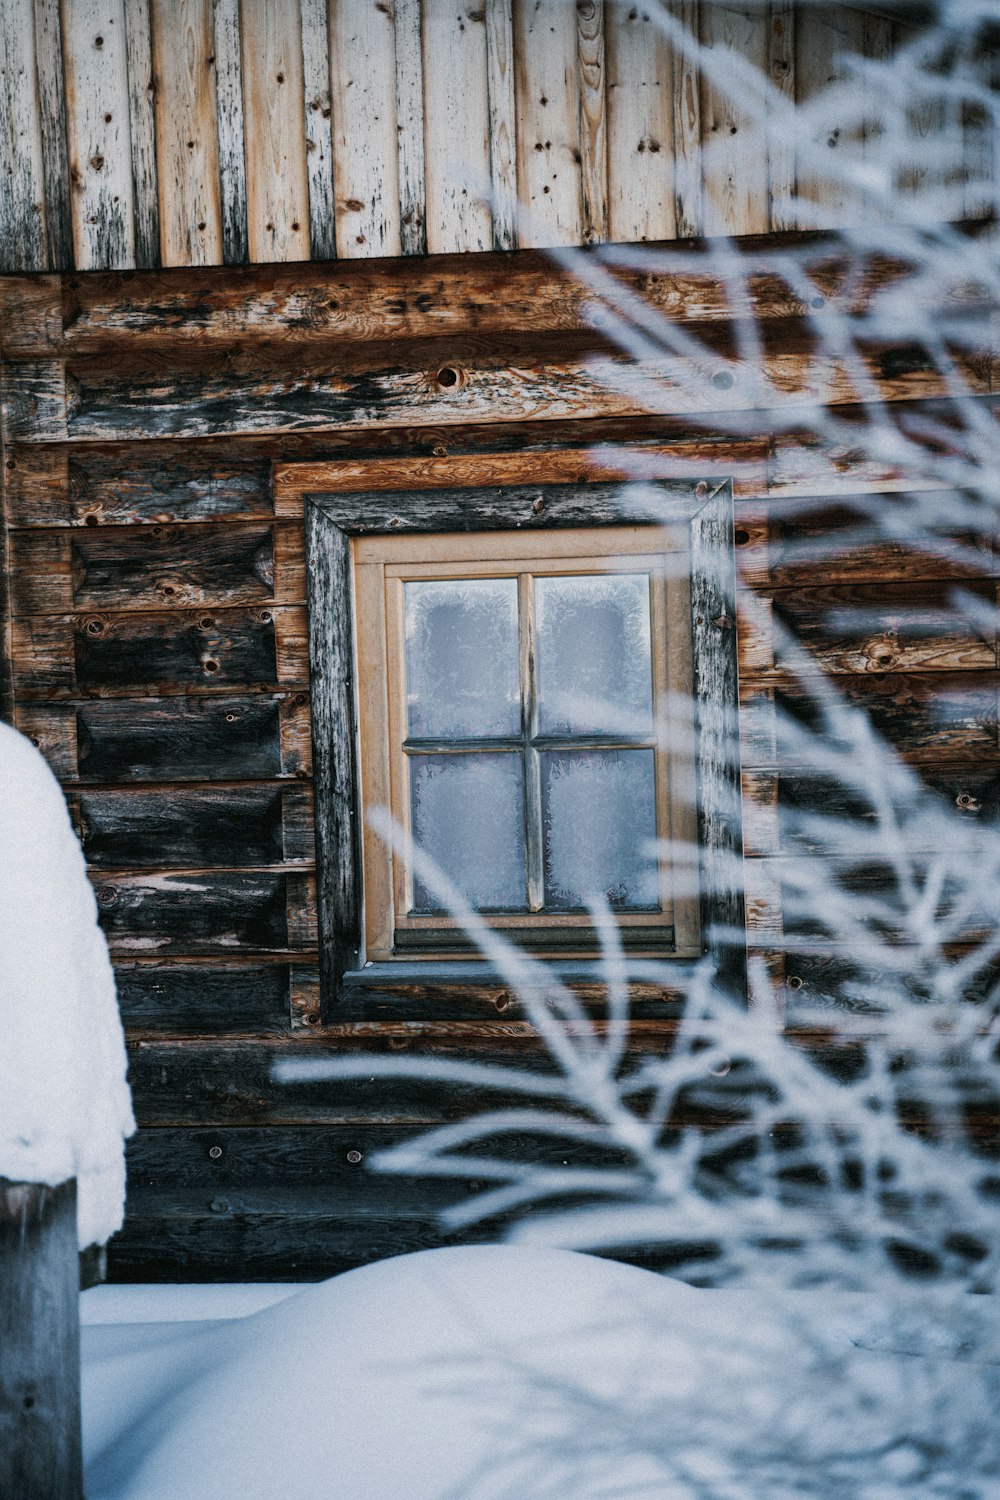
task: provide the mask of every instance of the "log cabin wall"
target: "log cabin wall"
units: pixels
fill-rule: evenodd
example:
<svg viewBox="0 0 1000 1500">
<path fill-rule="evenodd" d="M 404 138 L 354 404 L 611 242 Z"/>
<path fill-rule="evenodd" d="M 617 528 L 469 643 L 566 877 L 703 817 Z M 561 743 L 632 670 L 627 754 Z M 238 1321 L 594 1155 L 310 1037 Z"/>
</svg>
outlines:
<svg viewBox="0 0 1000 1500">
<path fill-rule="evenodd" d="M 0 272 L 97 270 L 368 258 L 832 227 L 879 213 L 878 201 L 849 204 L 833 172 L 813 181 L 782 127 L 769 131 L 731 88 L 663 39 L 648 9 L 615 0 L 485 0 L 453 5 L 442 0 L 57 0 L 0 0 Z M 912 23 L 849 6 L 797 8 L 784 0 L 737 5 L 678 0 L 669 13 L 715 57 L 732 48 L 790 100 L 807 106 L 844 73 L 844 56 L 884 60 L 913 33 Z M 920 165 L 897 182 L 899 192 L 921 193 L 934 184 L 939 143 L 981 169 L 981 125 L 924 106 L 914 111 L 913 131 L 927 143 Z M 958 219 L 978 214 L 975 188 L 941 174 L 939 216 Z M 834 102 L 813 112 L 809 134 L 835 154 L 849 134 Z"/>
<path fill-rule="evenodd" d="M 682 358 L 669 368 L 675 410 L 655 420 L 596 381 L 585 359 L 601 342 L 581 314 L 582 291 L 541 254 L 236 270 L 207 282 L 199 269 L 133 275 L 59 274 L 2 280 L 4 493 L 11 598 L 5 712 L 39 744 L 65 787 L 86 851 L 117 970 L 141 1132 L 130 1148 L 128 1225 L 111 1247 L 111 1276 L 128 1279 L 310 1276 L 440 1240 L 432 1219 L 438 1189 L 366 1174 L 372 1151 L 425 1123 L 460 1116 L 479 1103 L 467 1090 L 377 1082 L 280 1088 L 270 1078 L 272 1061 L 291 1052 L 372 1048 L 539 1060 L 518 1005 L 497 989 L 409 997 L 408 1022 L 395 1020 L 391 997 L 322 1024 L 319 1005 L 302 497 L 314 483 L 351 490 L 559 481 L 614 476 L 587 454 L 596 442 L 653 445 L 676 478 L 732 478 L 735 484 L 749 940 L 785 997 L 792 1029 L 803 1006 L 837 1005 L 845 954 L 782 959 L 782 874 L 809 851 L 788 846 L 781 808 L 816 794 L 799 767 L 779 760 L 773 714 L 795 691 L 776 658 L 771 619 L 799 621 L 810 649 L 899 751 L 972 816 L 995 807 L 999 752 L 997 640 L 956 627 L 943 598 L 952 566 L 878 542 L 819 567 L 797 563 L 796 542 L 839 523 L 839 507 L 861 495 L 901 504 L 901 476 L 794 430 L 773 438 L 774 413 L 758 412 L 738 440 L 724 431 L 725 412 L 753 405 L 740 384 L 694 382 Z M 752 283 L 754 307 L 793 404 L 812 389 L 815 352 L 790 289 L 765 278 Z M 689 270 L 643 286 L 659 305 L 728 349 L 730 303 L 692 248 Z M 883 349 L 870 366 L 882 397 L 925 416 L 946 391 L 941 374 Z M 662 991 L 636 994 L 637 1045 L 662 1046 L 670 1025 Z M 995 361 L 986 349 L 967 374 L 985 408 L 998 401 Z M 987 550 L 966 586 L 992 601 L 1000 582 L 995 552 Z M 824 366 L 831 401 L 849 416 L 852 384 Z M 827 295 L 840 296 L 834 246 Z"/>
</svg>

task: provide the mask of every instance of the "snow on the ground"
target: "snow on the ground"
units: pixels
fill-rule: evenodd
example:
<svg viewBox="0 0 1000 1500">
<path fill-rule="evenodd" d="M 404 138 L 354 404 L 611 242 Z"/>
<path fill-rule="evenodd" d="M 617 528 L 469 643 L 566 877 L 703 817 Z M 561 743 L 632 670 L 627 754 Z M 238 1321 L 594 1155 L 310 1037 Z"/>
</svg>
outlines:
<svg viewBox="0 0 1000 1500">
<path fill-rule="evenodd" d="M 126 1058 L 113 975 L 81 849 L 71 825 L 62 791 L 38 750 L 15 730 L 0 722 L 0 1178 L 54 1185 L 78 1177 L 78 1228 L 81 1247 L 106 1241 L 121 1225 L 124 1199 L 124 1138 L 135 1129 L 126 1077 Z"/>
<path fill-rule="evenodd" d="M 147 1322 L 87 1321 L 84 1334 L 84 1418 L 88 1500 L 508 1500 L 784 1500 L 815 1495 L 838 1500 L 996 1500 L 1000 1495 L 1000 1314 L 994 1298 L 894 1293 L 707 1291 L 623 1265 L 565 1251 L 506 1246 L 433 1250 L 376 1263 L 309 1287 L 242 1317 L 230 1287 L 215 1305 L 209 1288 L 177 1298 L 199 1321 L 162 1322 L 172 1294 L 166 1287 L 117 1310 Z"/>
</svg>

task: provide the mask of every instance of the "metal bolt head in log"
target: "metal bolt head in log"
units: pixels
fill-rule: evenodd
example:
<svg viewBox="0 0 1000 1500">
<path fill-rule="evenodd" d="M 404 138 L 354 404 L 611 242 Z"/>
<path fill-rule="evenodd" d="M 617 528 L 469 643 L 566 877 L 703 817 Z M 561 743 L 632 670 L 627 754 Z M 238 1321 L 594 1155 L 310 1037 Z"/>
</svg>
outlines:
<svg viewBox="0 0 1000 1500">
<path fill-rule="evenodd" d="M 83 1500 L 80 1413 L 80 1344 L 78 1306 L 79 1294 L 75 1179 L 53 1187 L 0 1179 L 0 1495 L 6 1500 Z"/>
</svg>

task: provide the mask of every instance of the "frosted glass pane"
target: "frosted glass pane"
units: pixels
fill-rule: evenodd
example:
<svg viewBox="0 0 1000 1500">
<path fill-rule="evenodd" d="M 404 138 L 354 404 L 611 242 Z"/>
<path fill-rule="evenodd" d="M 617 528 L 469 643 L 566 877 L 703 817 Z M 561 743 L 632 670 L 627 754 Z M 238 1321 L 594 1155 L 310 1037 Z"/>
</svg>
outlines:
<svg viewBox="0 0 1000 1500">
<path fill-rule="evenodd" d="M 476 908 L 483 911 L 526 908 L 525 849 L 523 803 L 523 765 L 521 753 L 481 753 L 409 756 L 412 830 L 416 841 Z M 416 876 L 414 880 L 414 905 L 416 909 L 441 909 Z"/>
<path fill-rule="evenodd" d="M 638 750 L 545 752 L 540 755 L 545 889 L 545 906 L 552 909 L 580 908 L 588 897 L 603 895 L 613 908 L 655 907 L 658 903 L 656 866 L 643 849 L 656 836 L 654 751 Z"/>
<path fill-rule="evenodd" d="M 517 585 L 515 578 L 407 582 L 405 586 L 405 628 L 408 712 L 408 731 L 411 736 L 445 738 L 508 736 L 521 733 Z"/>
<path fill-rule="evenodd" d="M 614 732 L 648 733 L 652 715 L 652 692 L 649 578 L 642 574 L 543 577 L 536 579 L 536 625 L 539 668 L 539 728 L 542 733 Z"/>
</svg>

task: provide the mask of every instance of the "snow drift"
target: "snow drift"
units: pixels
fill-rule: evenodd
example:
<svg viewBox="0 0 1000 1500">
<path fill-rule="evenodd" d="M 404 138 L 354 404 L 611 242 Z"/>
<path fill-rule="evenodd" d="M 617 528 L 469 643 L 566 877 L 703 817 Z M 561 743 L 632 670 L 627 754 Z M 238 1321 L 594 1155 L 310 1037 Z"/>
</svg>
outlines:
<svg viewBox="0 0 1000 1500">
<path fill-rule="evenodd" d="M 40 753 L 18 732 L 0 722 L 0 1144 L 0 1177 L 54 1186 L 76 1176 L 78 1183 L 78 1228 L 80 1247 L 104 1242 L 122 1225 L 125 1183 L 124 1140 L 135 1128 L 126 1076 L 126 1056 L 112 970 L 80 844 L 72 828 L 62 792 Z"/>
</svg>

